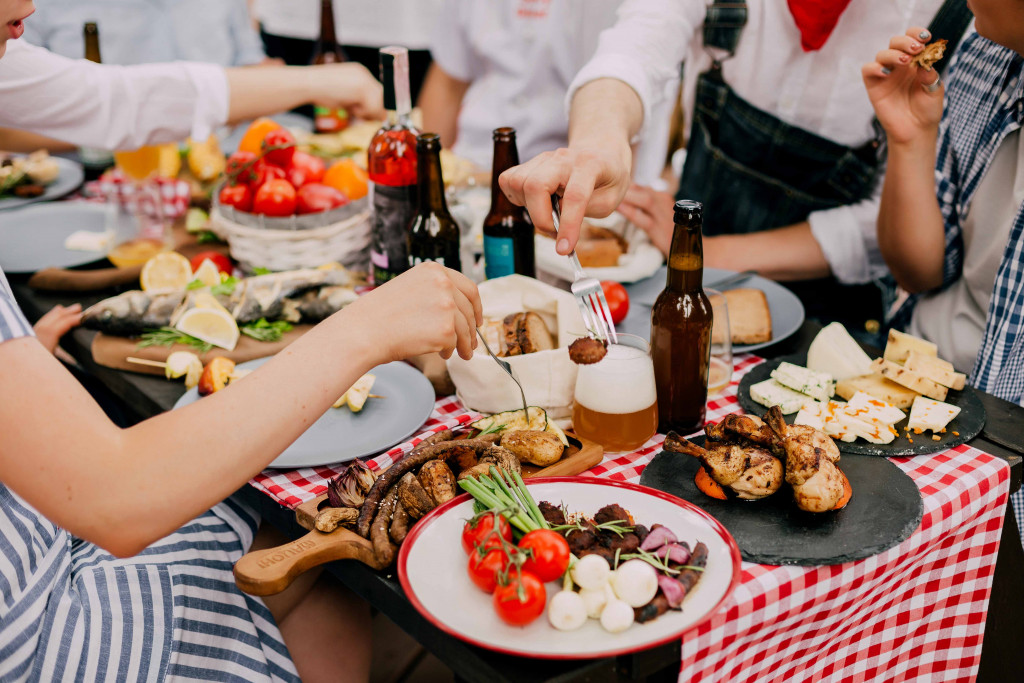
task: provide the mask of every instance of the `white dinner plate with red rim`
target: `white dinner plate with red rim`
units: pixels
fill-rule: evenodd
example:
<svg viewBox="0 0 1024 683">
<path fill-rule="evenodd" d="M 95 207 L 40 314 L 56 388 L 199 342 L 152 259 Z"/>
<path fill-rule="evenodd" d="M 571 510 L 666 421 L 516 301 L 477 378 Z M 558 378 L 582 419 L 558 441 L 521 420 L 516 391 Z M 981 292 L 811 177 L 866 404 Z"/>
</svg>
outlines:
<svg viewBox="0 0 1024 683">
<path fill-rule="evenodd" d="M 401 548 L 398 562 L 399 578 L 408 598 L 420 613 L 437 628 L 474 645 L 506 654 L 546 659 L 604 658 L 651 648 L 676 639 L 707 620 L 722 607 L 740 579 L 740 556 L 738 546 L 725 528 L 699 507 L 671 495 L 639 485 L 600 479 L 579 477 L 529 479 L 527 485 L 535 500 L 567 505 L 568 511 L 594 515 L 601 507 L 615 502 L 629 511 L 639 525 L 663 524 L 693 547 L 698 541 L 708 545 L 708 562 L 703 576 L 684 601 L 681 611 L 669 611 L 649 623 L 632 625 L 627 631 L 615 635 L 604 631 L 597 620 L 590 620 L 577 631 L 563 632 L 552 628 L 545 614 L 525 627 L 511 627 L 500 620 L 492 606 L 492 597 L 475 587 L 467 574 L 467 556 L 460 546 L 463 523 L 472 516 L 472 499 L 464 494 L 431 512 L 414 526 Z M 560 589 L 560 581 L 546 584 L 548 600 Z"/>
</svg>

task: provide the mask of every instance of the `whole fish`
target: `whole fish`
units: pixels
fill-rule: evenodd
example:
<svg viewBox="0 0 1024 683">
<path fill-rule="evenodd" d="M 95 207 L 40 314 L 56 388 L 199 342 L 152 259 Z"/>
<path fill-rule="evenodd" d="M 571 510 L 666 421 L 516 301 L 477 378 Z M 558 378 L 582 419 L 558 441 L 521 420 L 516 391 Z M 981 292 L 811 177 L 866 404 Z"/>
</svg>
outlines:
<svg viewBox="0 0 1024 683">
<path fill-rule="evenodd" d="M 354 278 L 348 271 L 340 269 L 325 270 L 305 269 L 249 277 L 237 282 L 229 292 L 220 286 L 215 298 L 241 325 L 257 321 L 261 318 L 294 322 L 318 322 L 355 300 Z M 173 325 L 184 312 L 194 307 L 196 298 L 202 293 L 210 292 L 209 287 L 191 290 L 129 291 L 101 301 L 85 310 L 82 316 L 82 326 L 113 335 L 134 336 L 155 328 Z"/>
</svg>

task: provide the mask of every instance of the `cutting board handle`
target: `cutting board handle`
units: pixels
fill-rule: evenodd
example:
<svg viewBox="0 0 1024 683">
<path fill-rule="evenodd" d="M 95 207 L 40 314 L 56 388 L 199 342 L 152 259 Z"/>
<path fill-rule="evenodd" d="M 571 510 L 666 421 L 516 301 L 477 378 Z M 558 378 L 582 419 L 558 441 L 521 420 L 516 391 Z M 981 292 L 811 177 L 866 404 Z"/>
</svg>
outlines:
<svg viewBox="0 0 1024 683">
<path fill-rule="evenodd" d="M 252 595 L 262 596 L 276 594 L 286 589 L 294 579 L 309 569 L 328 562 L 344 559 L 356 559 L 376 569 L 381 569 L 369 541 L 348 530 L 340 528 L 330 533 L 312 531 L 294 541 L 277 547 L 250 552 L 242 557 L 234 566 L 235 581 L 240 590 Z"/>
</svg>

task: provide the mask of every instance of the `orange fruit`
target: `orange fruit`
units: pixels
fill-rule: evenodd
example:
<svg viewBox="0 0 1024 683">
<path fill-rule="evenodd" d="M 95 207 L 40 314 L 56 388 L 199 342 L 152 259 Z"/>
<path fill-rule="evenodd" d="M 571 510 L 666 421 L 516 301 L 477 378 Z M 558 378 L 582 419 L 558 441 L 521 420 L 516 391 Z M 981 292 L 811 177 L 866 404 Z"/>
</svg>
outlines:
<svg viewBox="0 0 1024 683">
<path fill-rule="evenodd" d="M 283 128 L 279 124 L 268 118 L 258 118 L 252 122 L 244 134 L 238 146 L 238 151 L 250 152 L 259 155 L 261 152 L 261 143 L 269 132 Z"/>
<path fill-rule="evenodd" d="M 332 164 L 325 173 L 322 183 L 340 191 L 353 201 L 363 198 L 368 192 L 368 173 L 351 159 L 342 159 Z"/>
</svg>

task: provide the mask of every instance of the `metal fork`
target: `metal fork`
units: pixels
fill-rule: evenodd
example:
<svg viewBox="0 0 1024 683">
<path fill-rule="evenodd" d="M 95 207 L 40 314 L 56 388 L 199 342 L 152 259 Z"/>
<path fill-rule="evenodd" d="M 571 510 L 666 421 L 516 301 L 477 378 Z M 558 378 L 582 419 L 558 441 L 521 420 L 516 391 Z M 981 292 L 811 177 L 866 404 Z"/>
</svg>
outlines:
<svg viewBox="0 0 1024 683">
<path fill-rule="evenodd" d="M 521 394 L 524 412 L 525 415 L 529 421 L 529 413 L 524 391 L 520 382 L 513 372 L 510 364 L 496 356 L 489 347 L 481 331 L 477 327 L 477 332 L 484 347 L 487 352 L 492 358 L 513 380 L 517 385 Z"/>
<path fill-rule="evenodd" d="M 612 344 L 617 344 L 617 335 L 603 290 L 599 282 L 595 278 L 587 277 L 574 250 L 568 256 L 573 267 L 575 278 L 571 285 L 571 291 L 576 299 L 585 325 L 587 329 L 601 338 L 608 339 Z M 552 195 L 552 217 L 556 234 L 560 227 L 560 203 L 557 195 Z"/>
</svg>

